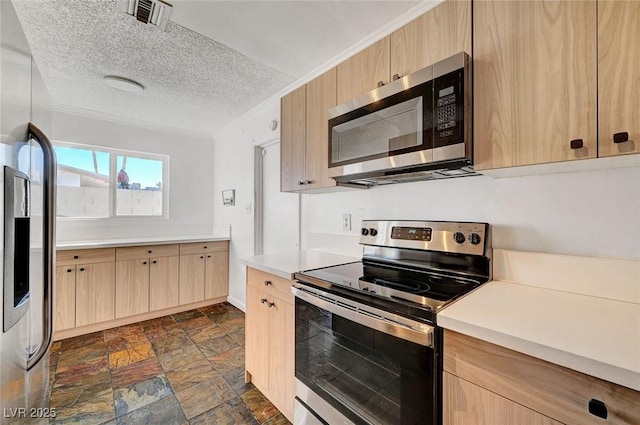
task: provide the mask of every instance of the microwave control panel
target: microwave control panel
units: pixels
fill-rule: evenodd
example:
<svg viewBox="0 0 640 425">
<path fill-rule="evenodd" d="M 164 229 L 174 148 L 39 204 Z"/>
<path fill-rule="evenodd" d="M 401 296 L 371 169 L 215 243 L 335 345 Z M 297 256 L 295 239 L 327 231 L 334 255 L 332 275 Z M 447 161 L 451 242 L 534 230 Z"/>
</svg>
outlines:
<svg viewBox="0 0 640 425">
<path fill-rule="evenodd" d="M 464 129 L 464 106 L 463 85 L 464 71 L 461 69 L 435 79 L 434 84 L 435 105 L 434 140 L 434 147 L 444 146 L 455 143 L 459 143 Z"/>
</svg>

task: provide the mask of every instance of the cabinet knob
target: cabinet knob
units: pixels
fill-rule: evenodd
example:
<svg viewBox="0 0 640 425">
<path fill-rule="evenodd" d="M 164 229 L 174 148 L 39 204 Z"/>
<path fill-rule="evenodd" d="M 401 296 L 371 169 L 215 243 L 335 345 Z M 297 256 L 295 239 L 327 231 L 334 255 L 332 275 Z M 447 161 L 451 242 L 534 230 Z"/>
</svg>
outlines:
<svg viewBox="0 0 640 425">
<path fill-rule="evenodd" d="M 207 258 L 211 258 L 211 255 L 207 255 Z"/>
<path fill-rule="evenodd" d="M 81 273 L 83 271 L 85 271 L 85 268 L 80 268 Z"/>
<path fill-rule="evenodd" d="M 306 179 L 305 184 L 311 184 L 314 182 L 311 180 L 307 180 Z"/>
<path fill-rule="evenodd" d="M 595 416 L 605 419 L 607 419 L 608 413 L 606 405 L 602 401 L 594 399 L 589 400 L 588 408 L 590 413 Z"/>
<path fill-rule="evenodd" d="M 205 246 L 204 245 L 204 249 L 207 249 L 209 247 Z"/>
<path fill-rule="evenodd" d="M 270 308 L 275 306 L 275 303 L 273 302 L 269 302 L 268 305 L 269 309 Z"/>
<path fill-rule="evenodd" d="M 303 185 L 306 183 L 303 181 L 298 181 L 298 185 Z"/>
<path fill-rule="evenodd" d="M 263 304 L 267 302 L 267 299 L 265 298 L 263 298 L 259 301 Z"/>
<path fill-rule="evenodd" d="M 392 78 L 393 81 L 398 80 L 400 78 L 399 74 L 394 74 Z"/>
<path fill-rule="evenodd" d="M 74 259 L 78 259 L 80 257 L 78 255 L 74 255 L 73 257 Z"/>
<path fill-rule="evenodd" d="M 583 146 L 583 139 L 575 139 L 570 141 L 570 145 L 571 149 L 581 149 Z"/>
<path fill-rule="evenodd" d="M 67 272 L 70 273 L 74 270 L 72 269 L 67 269 Z"/>
<path fill-rule="evenodd" d="M 155 264 L 158 262 L 155 260 L 151 262 L 154 264 Z"/>
<path fill-rule="evenodd" d="M 629 141 L 629 136 L 628 132 L 622 132 L 618 133 L 615 133 L 613 136 L 613 142 L 617 144 L 617 143 L 621 143 Z"/>
<path fill-rule="evenodd" d="M 265 287 L 266 286 L 272 285 L 272 282 L 270 280 L 266 280 L 264 283 Z"/>
<path fill-rule="evenodd" d="M 143 265 L 146 265 L 147 263 L 147 261 L 145 261 L 144 260 Z"/>
<path fill-rule="evenodd" d="M 384 84 L 384 83 L 381 79 L 379 82 L 378 80 L 377 87 L 379 88 L 383 86 Z"/>
<path fill-rule="evenodd" d="M 152 252 L 152 250 L 148 250 L 148 253 L 151 254 Z"/>
<path fill-rule="evenodd" d="M 200 256 L 200 259 L 204 259 L 204 256 Z"/>
</svg>

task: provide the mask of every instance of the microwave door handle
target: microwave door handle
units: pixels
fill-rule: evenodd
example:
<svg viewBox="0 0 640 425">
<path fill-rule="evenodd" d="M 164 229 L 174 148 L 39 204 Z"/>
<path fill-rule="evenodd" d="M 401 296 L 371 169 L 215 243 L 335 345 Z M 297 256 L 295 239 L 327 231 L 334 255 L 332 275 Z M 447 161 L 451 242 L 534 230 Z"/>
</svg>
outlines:
<svg viewBox="0 0 640 425">
<path fill-rule="evenodd" d="M 44 133 L 33 124 L 29 123 L 29 136 L 39 144 L 43 152 L 43 259 L 44 263 L 43 272 L 43 312 L 42 316 L 44 333 L 42 342 L 34 353 L 27 359 L 27 370 L 33 368 L 47 353 L 52 341 L 53 325 L 53 283 L 55 259 L 55 220 L 56 176 L 56 157 L 52 144 Z"/>
</svg>

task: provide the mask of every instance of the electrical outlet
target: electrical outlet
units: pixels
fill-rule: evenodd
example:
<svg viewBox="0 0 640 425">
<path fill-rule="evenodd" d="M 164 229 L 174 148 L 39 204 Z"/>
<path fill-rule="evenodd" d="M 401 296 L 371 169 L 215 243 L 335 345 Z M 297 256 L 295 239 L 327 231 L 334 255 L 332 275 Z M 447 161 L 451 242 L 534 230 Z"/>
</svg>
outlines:
<svg viewBox="0 0 640 425">
<path fill-rule="evenodd" d="M 342 227 L 343 231 L 351 231 L 351 214 L 343 214 L 343 222 Z"/>
</svg>

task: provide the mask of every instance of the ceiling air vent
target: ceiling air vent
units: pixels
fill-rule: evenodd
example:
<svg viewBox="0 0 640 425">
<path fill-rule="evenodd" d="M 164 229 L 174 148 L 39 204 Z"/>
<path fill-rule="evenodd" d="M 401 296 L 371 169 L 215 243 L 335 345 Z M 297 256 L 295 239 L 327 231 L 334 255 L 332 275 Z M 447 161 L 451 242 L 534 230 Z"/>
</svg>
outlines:
<svg viewBox="0 0 640 425">
<path fill-rule="evenodd" d="M 118 11 L 132 16 L 142 23 L 154 25 L 164 31 L 166 27 L 173 6 L 160 0 L 118 0 Z"/>
</svg>

